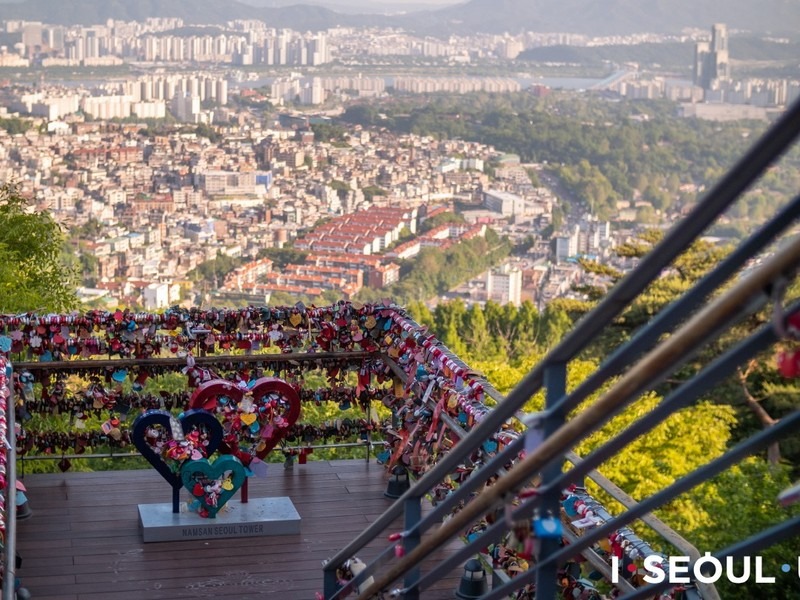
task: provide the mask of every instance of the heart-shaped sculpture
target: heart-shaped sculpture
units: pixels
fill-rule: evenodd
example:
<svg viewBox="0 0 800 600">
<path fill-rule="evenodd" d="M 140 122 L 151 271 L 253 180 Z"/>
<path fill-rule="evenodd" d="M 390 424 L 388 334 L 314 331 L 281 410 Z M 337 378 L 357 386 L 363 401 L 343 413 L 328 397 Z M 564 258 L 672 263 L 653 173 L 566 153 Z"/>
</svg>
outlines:
<svg viewBox="0 0 800 600">
<path fill-rule="evenodd" d="M 236 457 L 229 455 L 222 455 L 212 463 L 206 459 L 192 460 L 183 463 L 180 472 L 183 486 L 200 503 L 198 512 L 202 517 L 215 518 L 217 513 L 242 486 L 246 480 L 246 473 L 243 465 Z"/>
<path fill-rule="evenodd" d="M 299 396 L 293 387 L 281 379 L 270 377 L 265 377 L 257 380 L 249 391 L 226 380 L 214 380 L 204 383 L 196 389 L 190 400 L 190 408 L 195 409 L 204 409 L 217 415 L 221 420 L 224 432 L 220 452 L 237 456 L 245 466 L 249 466 L 253 458 L 263 459 L 283 438 L 300 416 L 301 408 Z"/>
<path fill-rule="evenodd" d="M 213 414 L 204 410 L 188 410 L 177 419 L 168 411 L 160 410 L 150 410 L 136 418 L 132 431 L 132 438 L 135 446 L 146 459 L 174 489 L 181 489 L 180 467 L 187 460 L 211 456 L 219 448 L 223 438 L 222 426 Z"/>
</svg>

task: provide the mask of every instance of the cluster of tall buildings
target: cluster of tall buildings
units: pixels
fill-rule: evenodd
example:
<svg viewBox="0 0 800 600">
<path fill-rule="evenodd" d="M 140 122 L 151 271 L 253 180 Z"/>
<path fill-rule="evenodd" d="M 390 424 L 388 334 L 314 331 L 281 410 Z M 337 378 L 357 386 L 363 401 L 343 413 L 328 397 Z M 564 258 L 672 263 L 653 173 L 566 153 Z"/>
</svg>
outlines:
<svg viewBox="0 0 800 600">
<path fill-rule="evenodd" d="M 101 25 L 69 27 L 22 21 L 6 21 L 1 28 L 5 33 L 18 36 L 19 42 L 11 50 L 7 48 L 3 54 L 16 55 L 22 60 L 37 62 L 45 66 L 64 66 L 121 64 L 125 61 L 137 61 L 163 63 L 206 62 L 248 65 L 252 64 L 310 66 L 328 63 L 331 59 L 326 33 L 300 33 L 292 30 L 268 28 L 264 22 L 252 22 L 245 28 L 238 22 L 232 22 L 227 30 L 211 27 L 182 31 L 183 22 L 179 19 L 150 19 L 143 23 L 128 23 L 111 20 Z"/>
<path fill-rule="evenodd" d="M 395 77 L 394 86 L 397 91 L 416 93 L 428 93 L 445 92 L 462 94 L 482 91 L 486 92 L 507 93 L 521 91 L 521 86 L 518 81 L 510 78 L 490 77 L 407 77 Z"/>
<path fill-rule="evenodd" d="M 311 36 L 299 34 L 290 30 L 282 30 L 265 36 L 233 35 L 228 34 L 183 36 L 169 35 L 152 35 L 144 37 L 138 50 L 138 55 L 144 62 L 181 63 L 188 61 L 228 63 L 243 66 L 258 64 L 271 65 L 314 66 L 331 62 L 330 53 L 325 32 Z"/>
<path fill-rule="evenodd" d="M 693 79 L 694 84 L 704 92 L 702 98 L 706 103 L 717 104 L 738 105 L 738 109 L 726 109 L 731 111 L 730 118 L 760 118 L 763 114 L 745 107 L 765 108 L 788 105 L 800 96 L 800 82 L 783 79 L 734 79 L 731 68 L 728 28 L 725 24 L 717 23 L 712 26 L 710 40 L 696 43 Z M 702 109 L 690 111 L 693 116 L 701 116 Z"/>
<path fill-rule="evenodd" d="M 103 120 L 136 116 L 140 118 L 164 118 L 168 109 L 180 122 L 212 122 L 214 110 L 206 106 L 222 107 L 228 104 L 228 82 L 224 77 L 210 74 L 181 75 L 174 74 L 161 76 L 148 75 L 118 83 L 107 84 L 92 90 L 51 87 L 37 90 L 9 89 L 0 95 L 0 105 L 6 105 L 11 111 L 47 118 L 50 122 L 80 111 L 92 118 Z"/>
</svg>

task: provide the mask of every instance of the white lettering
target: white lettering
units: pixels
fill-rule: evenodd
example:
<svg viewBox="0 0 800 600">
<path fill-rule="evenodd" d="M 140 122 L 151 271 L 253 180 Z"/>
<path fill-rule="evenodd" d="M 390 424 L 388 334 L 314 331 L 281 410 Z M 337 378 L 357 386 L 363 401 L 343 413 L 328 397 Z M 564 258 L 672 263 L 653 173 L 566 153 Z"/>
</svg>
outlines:
<svg viewBox="0 0 800 600">
<path fill-rule="evenodd" d="M 611 574 L 612 576 L 611 581 L 613 585 L 619 583 L 619 569 L 620 567 L 619 562 L 619 558 L 615 554 L 611 554 Z"/>
<path fill-rule="evenodd" d="M 653 584 L 663 582 L 666 576 L 664 569 L 662 567 L 662 558 L 657 555 L 650 555 L 645 557 L 643 565 L 645 570 L 653 575 L 644 575 L 643 579 L 648 583 Z"/>
<path fill-rule="evenodd" d="M 775 577 L 771 576 L 764 576 L 762 570 L 762 557 L 758 556 L 755 559 L 755 583 L 775 583 Z"/>
<path fill-rule="evenodd" d="M 747 581 L 750 576 L 750 557 L 746 556 L 742 557 L 743 563 L 743 574 L 738 578 L 734 573 L 734 557 L 726 557 L 726 574 L 729 581 L 736 584 L 741 584 Z"/>
<path fill-rule="evenodd" d="M 673 556 L 669 558 L 669 565 L 670 583 L 690 583 L 690 578 L 688 578 L 690 557 L 686 556 Z M 678 577 L 679 574 L 687 574 L 687 577 Z M 682 562 L 684 566 L 680 566 Z"/>
<path fill-rule="evenodd" d="M 708 552 L 707 552 L 694 563 L 693 571 L 695 578 L 702 583 L 715 583 L 720 578 L 722 571 L 722 563 Z M 705 575 L 703 572 L 703 566 L 707 565 L 710 565 L 714 570 L 713 575 Z"/>
</svg>

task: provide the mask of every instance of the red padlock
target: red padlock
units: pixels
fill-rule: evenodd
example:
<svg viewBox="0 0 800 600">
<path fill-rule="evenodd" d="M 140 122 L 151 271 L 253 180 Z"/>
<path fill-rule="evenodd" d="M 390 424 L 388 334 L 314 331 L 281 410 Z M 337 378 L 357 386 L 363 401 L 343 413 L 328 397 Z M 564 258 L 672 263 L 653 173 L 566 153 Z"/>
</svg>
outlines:
<svg viewBox="0 0 800 600">
<path fill-rule="evenodd" d="M 800 351 L 795 350 L 779 352 L 777 359 L 778 369 L 782 376 L 789 378 L 794 378 L 800 376 Z"/>
<path fill-rule="evenodd" d="M 787 333 L 794 338 L 797 338 L 800 333 L 800 312 L 796 312 L 789 316 L 786 321 L 786 325 Z"/>
</svg>

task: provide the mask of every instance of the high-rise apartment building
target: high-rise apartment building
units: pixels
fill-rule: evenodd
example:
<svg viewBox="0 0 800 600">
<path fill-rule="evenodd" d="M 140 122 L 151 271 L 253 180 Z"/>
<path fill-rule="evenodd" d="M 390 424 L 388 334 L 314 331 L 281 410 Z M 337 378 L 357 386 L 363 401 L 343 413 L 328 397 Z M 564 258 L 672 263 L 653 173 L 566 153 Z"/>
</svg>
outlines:
<svg viewBox="0 0 800 600">
<path fill-rule="evenodd" d="M 486 288 L 487 300 L 491 300 L 501 304 L 512 304 L 518 307 L 521 302 L 522 272 L 519 267 L 507 263 L 496 268 L 492 269 L 487 273 Z"/>
<path fill-rule="evenodd" d="M 728 33 L 726 24 L 714 24 L 711 29 L 712 35 L 710 42 L 698 42 L 695 47 L 694 76 L 694 83 L 704 89 L 714 89 L 719 82 L 729 80 L 731 76 L 728 45 Z"/>
</svg>

